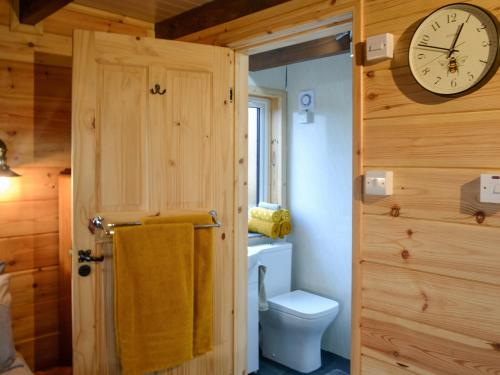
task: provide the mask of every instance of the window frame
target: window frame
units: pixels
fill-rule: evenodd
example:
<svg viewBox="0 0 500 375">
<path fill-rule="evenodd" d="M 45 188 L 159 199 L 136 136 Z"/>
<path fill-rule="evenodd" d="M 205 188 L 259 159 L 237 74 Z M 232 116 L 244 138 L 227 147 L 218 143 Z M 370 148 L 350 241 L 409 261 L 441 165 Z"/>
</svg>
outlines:
<svg viewBox="0 0 500 375">
<path fill-rule="evenodd" d="M 268 103 L 267 133 L 267 142 L 266 147 L 268 151 L 267 161 L 268 165 L 267 181 L 265 181 L 266 186 L 264 190 L 266 201 L 279 204 L 283 207 L 286 207 L 286 117 L 286 92 L 282 90 L 272 89 L 261 87 L 249 86 L 248 91 L 248 103 L 255 101 L 264 101 Z"/>
</svg>

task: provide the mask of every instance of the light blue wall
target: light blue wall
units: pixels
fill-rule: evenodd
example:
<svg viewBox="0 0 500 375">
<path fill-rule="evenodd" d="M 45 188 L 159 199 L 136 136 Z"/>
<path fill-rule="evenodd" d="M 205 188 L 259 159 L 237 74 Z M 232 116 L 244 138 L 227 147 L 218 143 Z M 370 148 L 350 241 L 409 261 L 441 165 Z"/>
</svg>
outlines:
<svg viewBox="0 0 500 375">
<path fill-rule="evenodd" d="M 292 213 L 294 229 L 288 240 L 293 243 L 293 288 L 306 290 L 338 301 L 340 305 L 340 313 L 323 338 L 323 348 L 350 359 L 351 312 L 352 194 L 352 61 L 348 54 L 344 54 L 288 66 L 287 166 L 288 206 Z M 249 85 L 280 89 L 285 89 L 285 68 L 276 68 L 250 73 Z M 297 120 L 299 91 L 314 88 L 316 99 L 313 124 L 300 124 Z"/>
</svg>

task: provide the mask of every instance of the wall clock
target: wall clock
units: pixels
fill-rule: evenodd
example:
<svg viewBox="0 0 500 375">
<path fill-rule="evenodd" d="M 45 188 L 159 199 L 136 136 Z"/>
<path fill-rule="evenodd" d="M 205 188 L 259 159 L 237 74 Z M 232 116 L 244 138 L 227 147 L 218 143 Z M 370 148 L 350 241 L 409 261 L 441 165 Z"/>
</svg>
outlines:
<svg viewBox="0 0 500 375">
<path fill-rule="evenodd" d="M 409 64 L 411 72 L 418 83 L 425 89 L 439 95 L 452 95 L 464 94 L 486 82 L 494 73 L 498 66 L 499 38 L 496 19 L 483 9 L 473 5 L 462 3 L 448 5 L 436 10 L 423 20 L 415 32 L 410 43 L 409 52 Z"/>
</svg>

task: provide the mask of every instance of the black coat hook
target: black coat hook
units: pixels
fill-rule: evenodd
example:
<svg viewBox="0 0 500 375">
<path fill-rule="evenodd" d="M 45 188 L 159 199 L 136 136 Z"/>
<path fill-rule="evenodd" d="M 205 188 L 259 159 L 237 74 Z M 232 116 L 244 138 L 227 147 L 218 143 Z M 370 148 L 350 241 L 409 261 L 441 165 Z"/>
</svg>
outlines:
<svg viewBox="0 0 500 375">
<path fill-rule="evenodd" d="M 155 84 L 154 89 L 153 87 L 150 91 L 153 95 L 157 94 L 164 95 L 166 93 L 166 89 L 161 90 L 161 88 L 159 84 Z"/>
</svg>

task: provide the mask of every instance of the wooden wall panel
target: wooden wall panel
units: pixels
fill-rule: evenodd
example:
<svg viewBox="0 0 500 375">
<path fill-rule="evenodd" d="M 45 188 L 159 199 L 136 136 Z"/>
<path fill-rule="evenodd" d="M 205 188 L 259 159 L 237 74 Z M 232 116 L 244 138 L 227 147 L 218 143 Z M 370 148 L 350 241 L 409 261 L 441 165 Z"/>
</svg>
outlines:
<svg viewBox="0 0 500 375">
<path fill-rule="evenodd" d="M 421 167 L 474 168 L 494 169 L 499 167 L 500 143 L 496 141 L 500 138 L 499 111 L 490 111 L 482 113 L 479 127 L 477 113 L 449 113 L 437 115 L 414 116 L 406 117 L 403 121 L 399 118 L 368 119 L 365 123 L 365 137 L 370 140 L 365 146 L 365 166 Z"/>
<path fill-rule="evenodd" d="M 5 141 L 9 149 L 9 164 L 23 176 L 12 180 L 9 189 L 0 193 L 0 259 L 8 261 L 7 272 L 12 272 L 13 322 L 16 345 L 33 369 L 42 369 L 59 364 L 59 336 L 60 332 L 59 307 L 59 252 L 58 177 L 61 171 L 71 166 L 71 77 L 72 33 L 74 29 L 90 29 L 123 33 L 140 36 L 151 36 L 155 25 L 123 16 L 71 4 L 47 18 L 37 30 L 17 26 L 11 14 L 10 0 L 0 0 L 0 139 Z"/>
<path fill-rule="evenodd" d="M 479 174 L 500 169 L 500 148 L 495 141 L 499 137 L 500 103 L 497 99 L 500 92 L 500 75 L 496 74 L 486 85 L 471 94 L 457 98 L 443 98 L 425 91 L 413 79 L 408 67 L 408 47 L 412 34 L 420 20 L 436 8 L 454 2 L 450 0 L 424 0 L 416 2 L 397 0 L 374 0 L 365 2 L 365 32 L 367 36 L 388 32 L 395 36 L 395 54 L 392 60 L 366 65 L 364 69 L 364 164 L 367 169 L 394 170 L 395 194 L 390 197 L 365 197 L 363 211 L 363 304 L 362 333 L 363 373 L 467 374 L 500 373 L 498 345 L 500 341 L 500 301 L 499 279 L 500 262 L 499 244 L 500 205 L 479 203 Z M 499 17 L 500 9 L 496 0 L 473 0 L 473 4 L 483 7 Z"/>
<path fill-rule="evenodd" d="M 387 266 L 365 262 L 362 267 L 363 279 L 363 307 L 437 327 L 441 327 L 448 330 L 462 333 L 494 342 L 500 342 L 500 317 L 493 301 L 500 297 L 500 287 L 477 282 L 410 270 L 404 268 Z"/>
<path fill-rule="evenodd" d="M 477 169 L 412 168 L 397 168 L 386 166 L 384 167 L 371 167 L 366 170 L 392 170 L 394 174 L 394 195 L 386 197 L 366 196 L 364 200 L 364 212 L 369 214 L 390 215 L 394 208 L 399 208 L 398 212 L 399 217 L 413 218 L 496 227 L 500 226 L 500 206 L 493 204 L 479 203 L 480 188 L 479 175 L 488 171 Z M 484 221 L 479 225 L 480 219 L 484 214 Z"/>
<path fill-rule="evenodd" d="M 500 363 L 495 343 L 485 342 L 438 328 L 420 324 L 367 310 L 363 310 L 362 341 L 362 353 L 378 360 L 402 369 L 393 373 L 400 374 L 414 373 L 423 375 L 436 374 L 462 375 L 481 374 L 498 374 L 500 370 Z M 364 363 L 364 374 L 370 374 L 377 373 L 370 364 Z M 380 364 L 376 364 L 375 369 L 380 368 Z"/>
<path fill-rule="evenodd" d="M 416 374 L 408 370 L 404 367 L 390 364 L 370 357 L 364 354 L 361 358 L 361 370 L 365 373 L 372 375 L 403 375 Z"/>
<path fill-rule="evenodd" d="M 494 244 L 500 244 L 500 231 L 493 227 L 482 227 L 478 225 L 463 225 L 415 219 L 397 218 L 366 214 L 363 218 L 366 227 L 363 236 L 363 256 L 366 261 L 439 274 L 454 277 L 500 285 L 500 258 L 498 254 L 498 249 L 493 246 L 483 246 L 483 243 Z"/>
</svg>

